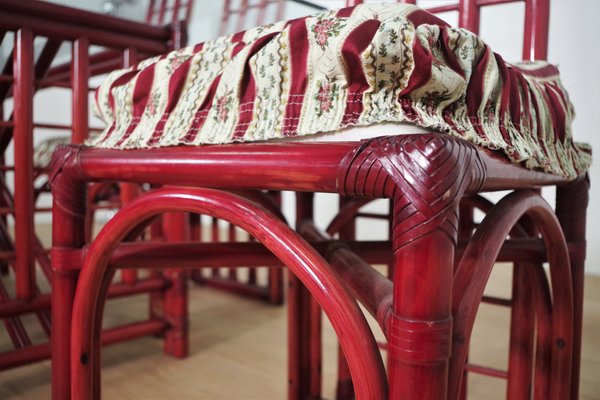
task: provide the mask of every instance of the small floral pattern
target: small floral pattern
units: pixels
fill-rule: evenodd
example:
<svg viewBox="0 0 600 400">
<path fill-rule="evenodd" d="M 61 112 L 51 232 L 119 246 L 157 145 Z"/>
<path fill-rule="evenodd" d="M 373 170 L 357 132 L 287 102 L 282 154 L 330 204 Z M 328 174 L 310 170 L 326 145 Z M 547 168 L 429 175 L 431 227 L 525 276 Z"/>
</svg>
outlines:
<svg viewBox="0 0 600 400">
<path fill-rule="evenodd" d="M 341 29 L 347 25 L 341 19 L 337 18 L 319 18 L 314 26 L 313 25 L 312 31 L 314 34 L 317 43 L 323 51 L 329 44 L 329 38 L 339 36 Z"/>
<path fill-rule="evenodd" d="M 417 7 L 389 2 L 378 4 L 363 4 L 346 11 L 343 19 L 333 10 L 315 16 L 246 31 L 241 40 L 234 43 L 229 36 L 140 62 L 136 68 L 113 72 L 99 88 L 96 97 L 96 109 L 108 127 L 99 137 L 88 142 L 92 146 L 121 149 L 181 145 L 195 145 L 271 139 L 338 131 L 352 125 L 366 126 L 381 123 L 410 123 L 465 139 L 475 144 L 504 152 L 514 163 L 569 177 L 579 176 L 591 164 L 591 148 L 574 142 L 571 127 L 574 111 L 555 67 L 546 63 L 508 64 L 494 54 L 487 44 L 471 32 L 442 25 L 437 18 L 420 13 L 418 26 L 410 18 Z M 189 61 L 189 69 L 180 93 L 168 99 L 172 74 Z M 345 46 L 359 32 L 368 44 L 359 54 L 352 54 L 353 46 Z M 507 68 L 520 77 L 508 88 L 501 72 Z M 523 112 L 500 111 L 508 98 L 510 104 L 520 104 Z M 148 68 L 155 68 L 152 82 L 136 79 Z M 364 21 L 380 21 L 379 27 L 373 31 Z M 144 100 L 142 116 L 132 115 L 142 104 Z M 139 89 L 147 91 L 148 96 L 133 96 Z M 301 60 L 307 68 L 293 68 Z M 430 57 L 417 59 L 415 51 Z M 556 116 L 560 116 L 559 131 L 555 125 Z M 254 90 L 245 89 L 251 81 Z M 548 98 L 558 98 L 560 102 L 551 102 Z M 352 65 L 343 61 L 352 58 Z"/>
<path fill-rule="evenodd" d="M 226 94 L 221 96 L 216 99 L 215 105 L 216 109 L 216 113 L 214 116 L 215 121 L 220 122 L 226 122 L 230 114 L 231 109 L 233 100 L 232 94 L 229 90 Z"/>
<path fill-rule="evenodd" d="M 334 83 L 328 81 L 324 82 L 318 82 L 317 84 L 318 90 L 315 96 L 316 104 L 315 110 L 318 117 L 320 117 L 324 114 L 329 113 L 334 107 L 334 105 L 338 98 L 338 86 Z"/>
</svg>

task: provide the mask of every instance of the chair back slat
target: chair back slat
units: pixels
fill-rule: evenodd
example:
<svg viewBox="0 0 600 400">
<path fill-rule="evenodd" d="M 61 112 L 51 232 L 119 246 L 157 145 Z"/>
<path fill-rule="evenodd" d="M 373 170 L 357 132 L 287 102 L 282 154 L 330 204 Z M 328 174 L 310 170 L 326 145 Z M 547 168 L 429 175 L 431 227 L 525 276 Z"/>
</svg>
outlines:
<svg viewBox="0 0 600 400">
<path fill-rule="evenodd" d="M 146 23 L 153 25 L 163 25 L 172 22 L 182 21 L 189 22 L 191 16 L 194 0 L 150 0 L 147 11 L 146 18 Z"/>
<path fill-rule="evenodd" d="M 237 9 L 233 0 L 223 0 L 223 11 L 219 33 L 221 36 L 232 32 L 231 26 L 235 27 L 235 31 L 242 31 L 249 26 L 259 26 L 272 21 L 267 21 L 267 9 L 271 6 L 275 6 L 275 20 L 278 21 L 284 18 L 285 0 L 240 0 Z M 248 23 L 249 10 L 256 10 L 256 20 Z M 238 20 L 232 23 L 235 17 Z"/>
</svg>

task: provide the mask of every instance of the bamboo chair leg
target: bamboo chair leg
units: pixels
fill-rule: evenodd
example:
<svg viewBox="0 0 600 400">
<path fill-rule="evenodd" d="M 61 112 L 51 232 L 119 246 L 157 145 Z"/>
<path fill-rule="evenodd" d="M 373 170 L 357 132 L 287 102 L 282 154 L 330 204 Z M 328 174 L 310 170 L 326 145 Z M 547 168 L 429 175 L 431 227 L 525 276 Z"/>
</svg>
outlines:
<svg viewBox="0 0 600 400">
<path fill-rule="evenodd" d="M 589 190 L 590 184 L 588 175 L 577 181 L 557 188 L 556 201 L 556 213 L 567 240 L 576 250 L 571 252 L 571 270 L 573 286 L 574 307 L 573 358 L 571 373 L 571 399 L 579 398 L 579 389 L 583 308 L 584 273 L 587 207 L 589 202 Z"/>
</svg>

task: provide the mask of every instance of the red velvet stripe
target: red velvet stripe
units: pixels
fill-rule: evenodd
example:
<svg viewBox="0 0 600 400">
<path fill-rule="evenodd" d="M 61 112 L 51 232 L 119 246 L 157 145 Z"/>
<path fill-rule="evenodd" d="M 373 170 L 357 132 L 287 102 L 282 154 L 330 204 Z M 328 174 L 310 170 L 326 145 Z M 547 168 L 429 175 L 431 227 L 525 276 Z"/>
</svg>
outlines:
<svg viewBox="0 0 600 400">
<path fill-rule="evenodd" d="M 531 100 L 535 115 L 536 125 L 537 129 L 536 132 L 532 132 L 531 135 L 535 137 L 537 134 L 537 141 L 539 144 L 546 157 L 548 157 L 548 151 L 546 147 L 546 143 L 543 130 L 541 129 L 540 108 L 538 103 L 538 99 L 535 95 L 531 95 Z"/>
<path fill-rule="evenodd" d="M 302 105 L 307 85 L 307 60 L 309 47 L 308 34 L 305 17 L 295 21 L 290 25 L 289 30 L 290 53 L 291 74 L 289 100 L 286 109 L 283 126 L 283 133 L 287 136 L 291 136 L 296 134 L 298 124 L 302 109 Z"/>
<path fill-rule="evenodd" d="M 415 38 L 413 46 L 414 69 L 410 77 L 407 85 L 401 92 L 398 99 L 401 104 L 404 114 L 410 121 L 419 123 L 420 118 L 414 109 L 410 97 L 410 93 L 426 84 L 430 81 L 432 74 L 432 57 L 429 51 L 423 47 L 419 41 Z M 413 24 L 415 28 L 422 24 L 431 24 L 438 25 L 443 28 L 449 26 L 446 22 L 427 12 L 419 9 L 416 9 L 407 15 L 407 20 Z"/>
<path fill-rule="evenodd" d="M 232 43 L 237 43 L 242 42 L 244 36 L 246 32 L 247 31 L 236 32 L 232 37 L 231 40 Z"/>
<path fill-rule="evenodd" d="M 354 11 L 356 7 L 354 6 L 350 7 L 346 7 L 341 9 L 336 13 L 336 17 L 339 18 L 347 18 L 351 16 Z"/>
<path fill-rule="evenodd" d="M 256 83 L 250 64 L 250 58 L 270 42 L 272 38 L 278 35 L 278 32 L 274 32 L 260 38 L 255 42 L 253 44 L 247 56 L 245 63 L 243 75 L 241 83 L 240 104 L 244 105 L 242 110 L 238 110 L 238 123 L 234 132 L 234 138 L 242 138 L 245 134 L 252 120 L 254 111 L 254 103 L 256 96 Z"/>
<path fill-rule="evenodd" d="M 152 64 L 147 68 L 141 71 L 136 82 L 133 93 L 133 117 L 137 118 L 141 117 L 147 104 L 152 88 L 154 80 L 156 64 Z"/>
<path fill-rule="evenodd" d="M 530 69 L 520 68 L 519 65 L 512 66 L 517 69 L 522 73 L 529 76 L 539 78 L 550 78 L 559 75 L 559 72 L 555 65 L 548 64 L 541 67 L 538 67 L 534 69 Z"/>
<path fill-rule="evenodd" d="M 113 89 L 120 85 L 127 84 L 139 71 L 134 69 L 122 75 L 113 82 L 110 86 L 108 93 L 108 97 L 109 107 L 112 111 L 114 116 L 115 117 L 111 126 L 107 131 L 103 137 L 102 142 L 106 141 L 110 137 L 114 131 L 116 127 L 116 115 L 114 115 L 116 112 L 114 102 Z M 96 90 L 96 97 L 98 94 L 98 90 Z"/>
<path fill-rule="evenodd" d="M 447 65 L 456 73 L 462 77 L 465 78 L 464 72 L 450 44 L 449 30 L 445 29 L 441 29 L 441 34 L 440 47 L 444 55 L 444 59 Z"/>
<path fill-rule="evenodd" d="M 363 110 L 363 105 L 362 100 L 364 92 L 369 88 L 369 86 L 362 67 L 361 56 L 372 40 L 378 29 L 381 23 L 377 20 L 367 20 L 351 32 L 342 47 L 342 55 L 346 69 L 347 81 L 350 82 L 348 89 L 348 96 L 342 125 L 355 124 Z"/>
<path fill-rule="evenodd" d="M 428 24 L 437 25 L 442 28 L 451 26 L 441 19 L 430 13 L 420 9 L 416 9 L 407 15 L 407 20 L 412 23 L 416 27 L 422 24 Z"/>
<path fill-rule="evenodd" d="M 531 133 L 533 126 L 532 116 L 530 111 L 531 105 L 529 86 L 527 80 L 517 70 L 515 74 L 518 80 L 521 91 L 521 100 L 523 105 L 522 109 L 523 109 L 522 115 L 520 117 L 520 122 L 519 126 L 522 130 L 526 123 L 526 130 Z"/>
<path fill-rule="evenodd" d="M 482 122 L 478 117 L 478 112 L 483 100 L 484 92 L 485 75 L 490 58 L 491 52 L 487 47 L 482 56 L 473 69 L 472 74 L 467 89 L 466 97 L 467 111 L 468 116 L 472 119 L 473 127 L 479 136 L 485 139 L 487 136 L 484 132 L 480 124 Z"/>
<path fill-rule="evenodd" d="M 521 123 L 520 123 L 522 111 L 522 105 L 521 101 L 522 97 L 522 93 L 520 89 L 519 74 L 518 72 L 511 68 L 508 68 L 508 73 L 510 77 L 511 85 L 511 99 L 509 103 L 509 112 L 514 126 L 519 130 L 521 129 Z"/>
<path fill-rule="evenodd" d="M 401 92 L 399 95 L 400 97 L 407 96 L 415 90 L 425 85 L 430 81 L 432 73 L 432 56 L 428 49 L 424 48 L 416 38 L 413 45 L 413 50 L 414 68 L 407 85 Z"/>
<path fill-rule="evenodd" d="M 147 105 L 153 85 L 155 72 L 155 64 L 153 64 L 141 71 L 136 81 L 133 93 L 133 102 L 132 119 L 124 134 L 116 145 L 119 146 L 131 135 L 138 123 Z"/>
<path fill-rule="evenodd" d="M 556 93 L 562 100 L 563 104 L 562 108 L 567 112 L 570 106 L 570 101 L 566 92 L 554 81 L 549 81 L 547 82 L 546 83 L 547 87 L 553 88 Z"/>
<path fill-rule="evenodd" d="M 212 106 L 217 89 L 222 77 L 222 72 L 215 79 L 212 83 L 203 102 L 196 112 L 189 130 L 184 139 L 185 142 L 190 142 L 194 141 L 198 133 L 204 124 L 206 120 L 208 113 Z M 235 57 L 245 46 L 244 42 L 239 42 L 234 48 L 232 52 L 231 58 Z"/>
<path fill-rule="evenodd" d="M 545 92 L 547 96 L 548 107 L 551 111 L 552 121 L 552 125 L 554 129 L 554 139 L 559 140 L 561 143 L 565 141 L 566 117 L 563 104 L 560 98 L 550 85 L 547 83 L 543 85 Z"/>
<path fill-rule="evenodd" d="M 164 113 L 154 129 L 153 136 L 148 140 L 148 145 L 153 146 L 158 142 L 162 135 L 168 117 L 176 105 L 180 97 L 181 92 L 186 82 L 191 63 L 192 57 L 190 57 L 179 66 L 173 73 L 170 78 L 168 90 L 168 98 Z"/>
<path fill-rule="evenodd" d="M 134 69 L 133 69 L 117 78 L 110 86 L 108 93 L 108 101 L 111 109 L 115 112 L 115 106 L 114 102 L 113 89 L 119 86 L 129 83 L 132 78 L 134 78 L 139 71 Z"/>
<path fill-rule="evenodd" d="M 498 113 L 499 117 L 499 129 L 504 139 L 507 143 L 512 145 L 512 141 L 506 127 L 506 120 L 509 110 L 509 104 L 513 95 L 513 83 L 511 77 L 503 60 L 498 54 L 494 53 L 502 85 L 502 89 L 500 97 L 500 109 Z"/>
</svg>

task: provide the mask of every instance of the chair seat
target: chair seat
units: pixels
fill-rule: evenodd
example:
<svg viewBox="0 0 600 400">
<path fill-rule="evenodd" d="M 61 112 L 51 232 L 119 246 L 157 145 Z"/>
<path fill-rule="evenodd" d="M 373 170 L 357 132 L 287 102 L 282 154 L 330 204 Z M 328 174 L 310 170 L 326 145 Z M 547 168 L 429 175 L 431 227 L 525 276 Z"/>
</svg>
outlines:
<svg viewBox="0 0 600 400">
<path fill-rule="evenodd" d="M 337 132 L 353 126 L 369 127 L 384 123 L 408 123 L 466 139 L 477 145 L 501 151 L 515 163 L 568 177 L 579 176 L 592 163 L 589 146 L 573 143 L 570 123 L 575 113 L 554 66 L 544 63 L 508 64 L 477 36 L 465 30 L 452 28 L 436 17 L 411 5 L 387 3 L 361 5 L 261 27 L 186 48 L 144 61 L 134 67 L 113 72 L 98 89 L 95 103 L 98 116 L 106 122 L 108 129 L 87 144 L 98 147 L 124 149 L 259 141 Z"/>
</svg>

